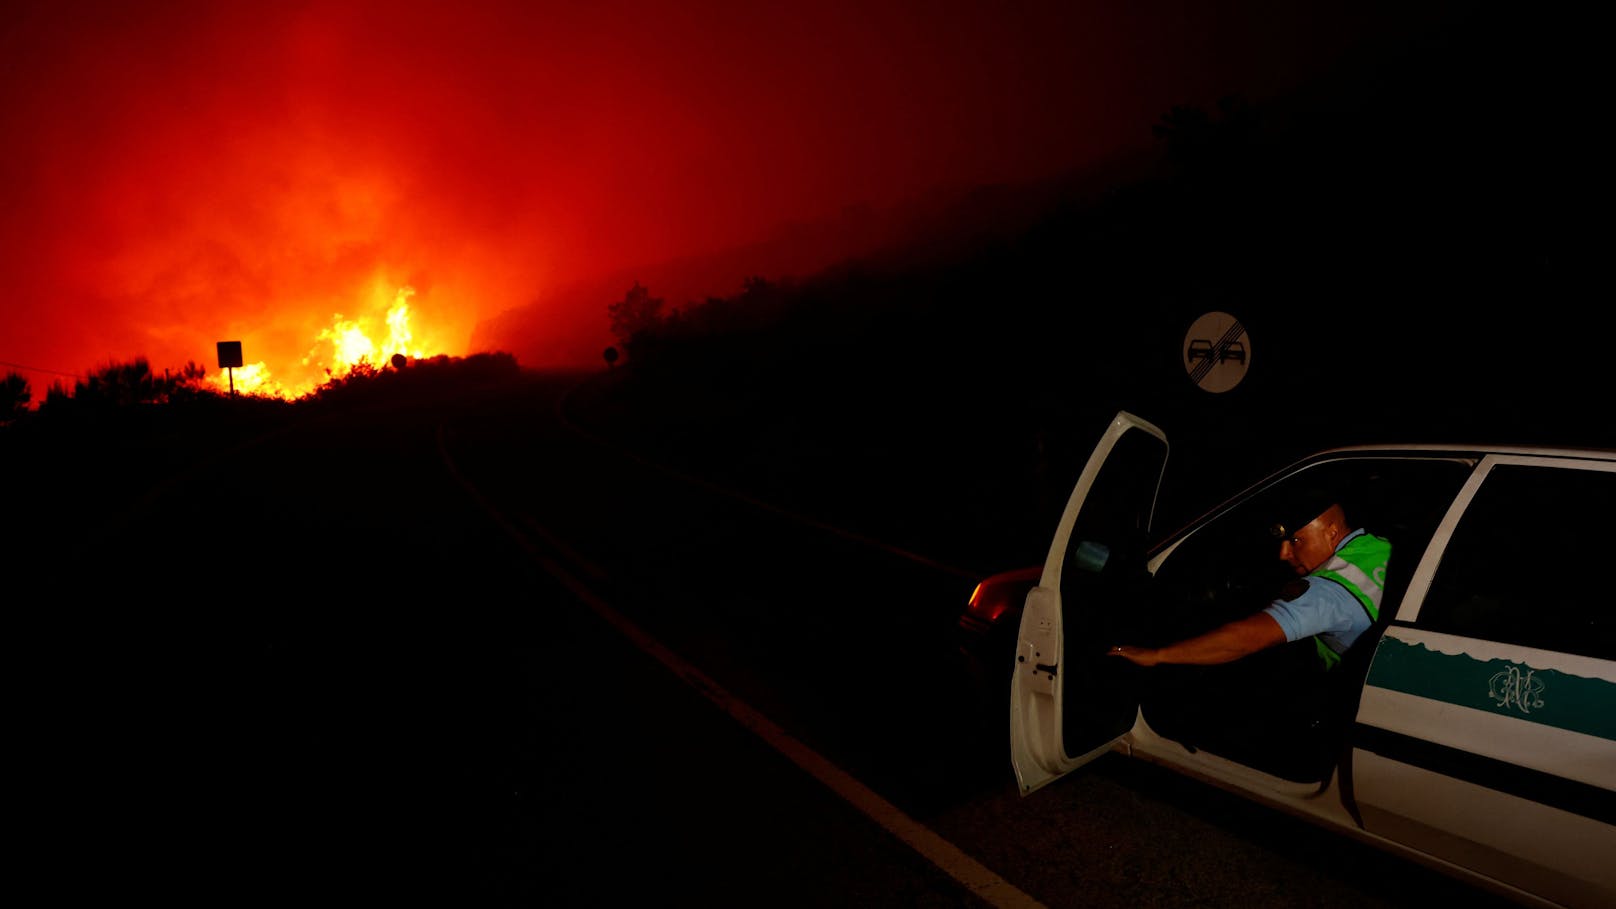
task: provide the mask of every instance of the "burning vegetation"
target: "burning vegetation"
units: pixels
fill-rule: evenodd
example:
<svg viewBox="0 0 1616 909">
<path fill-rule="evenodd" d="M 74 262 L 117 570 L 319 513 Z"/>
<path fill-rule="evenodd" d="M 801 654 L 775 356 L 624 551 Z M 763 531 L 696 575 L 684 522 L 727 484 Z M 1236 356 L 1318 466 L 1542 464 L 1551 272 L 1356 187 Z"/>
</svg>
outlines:
<svg viewBox="0 0 1616 909">
<path fill-rule="evenodd" d="M 83 412 L 235 396 L 274 402 L 293 402 L 355 394 L 365 383 L 394 375 L 413 374 L 406 383 L 419 392 L 423 383 L 441 383 L 464 379 L 486 380 L 512 376 L 519 372 L 515 359 L 504 352 L 451 357 L 413 324 L 412 287 L 404 286 L 392 291 L 385 306 L 367 306 L 368 313 L 350 318 L 339 312 L 318 332 L 301 361 L 273 371 L 263 359 L 214 372 L 191 360 L 179 368 L 154 369 L 144 356 L 96 367 L 71 385 L 57 382 L 39 399 L 21 374 L 9 373 L 0 384 L 0 424 L 27 419 L 32 402 L 40 413 Z"/>
</svg>

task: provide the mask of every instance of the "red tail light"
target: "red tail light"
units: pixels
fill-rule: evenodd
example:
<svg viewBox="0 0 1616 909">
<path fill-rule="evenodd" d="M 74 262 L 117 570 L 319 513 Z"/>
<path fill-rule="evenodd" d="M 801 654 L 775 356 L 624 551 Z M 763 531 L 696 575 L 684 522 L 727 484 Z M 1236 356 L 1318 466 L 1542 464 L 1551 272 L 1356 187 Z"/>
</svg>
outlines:
<svg viewBox="0 0 1616 909">
<path fill-rule="evenodd" d="M 1002 589 L 995 591 L 990 590 L 985 597 L 983 585 L 979 583 L 973 591 L 966 611 L 973 616 L 985 622 L 991 623 L 996 621 L 1005 611 L 1008 605 Z"/>
<path fill-rule="evenodd" d="M 962 621 L 970 619 L 988 626 L 994 625 L 1008 613 L 1013 613 L 1021 607 L 1030 589 L 1038 584 L 1042 571 L 1042 566 L 1030 566 L 1022 569 L 995 574 L 978 583 L 970 596 Z M 1013 621 L 1012 615 L 1006 620 Z"/>
</svg>

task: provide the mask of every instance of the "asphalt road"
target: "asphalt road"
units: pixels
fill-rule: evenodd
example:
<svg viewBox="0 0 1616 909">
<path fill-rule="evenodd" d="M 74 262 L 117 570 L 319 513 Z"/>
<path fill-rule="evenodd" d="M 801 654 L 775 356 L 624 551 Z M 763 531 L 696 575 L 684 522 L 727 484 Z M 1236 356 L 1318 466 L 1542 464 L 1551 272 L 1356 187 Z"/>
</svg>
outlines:
<svg viewBox="0 0 1616 909">
<path fill-rule="evenodd" d="M 63 901 L 155 899 L 184 904 L 587 905 L 676 900 L 715 905 L 979 905 L 964 887 L 865 816 L 635 645 L 563 583 L 576 569 L 535 530 L 548 505 L 507 509 L 523 526 L 507 525 L 460 470 L 451 447 L 485 469 L 492 458 L 539 498 L 559 490 L 571 510 L 619 520 L 592 498 L 602 476 L 548 463 L 544 451 L 561 426 L 509 422 L 504 398 L 482 411 L 452 405 L 318 415 L 223 440 L 120 437 L 9 467 L 35 476 L 9 515 L 29 518 L 43 542 L 14 550 L 12 604 L 30 612 L 16 627 L 14 665 L 24 696 L 17 738 L 19 826 L 30 832 L 21 858 Z M 522 435 L 521 464 L 505 440 L 459 436 L 458 425 Z M 100 464 L 104 472 L 75 487 L 74 479 Z"/>
<path fill-rule="evenodd" d="M 27 841 L 21 858 L 67 903 L 94 896 L 184 903 L 554 905 L 679 901 L 715 905 L 972 905 L 1027 897 L 1050 906 L 1424 906 L 1432 899 L 1489 900 L 1428 872 L 1186 780 L 1110 758 L 1025 800 L 1016 795 L 1001 728 L 971 712 L 950 658 L 952 621 L 972 582 L 900 540 L 874 541 L 778 508 L 719 477 L 667 469 L 655 453 L 610 442 L 564 412 L 573 377 L 540 377 L 490 395 L 209 428 L 207 436 L 144 433 L 44 452 L 7 450 L 6 470 L 24 478 L 11 503 L 39 543 L 9 549 L 15 673 L 22 693 L 17 801 Z M 874 814 L 803 766 L 815 756 L 878 800 Z M 953 868 L 899 835 L 911 821 L 966 857 Z M 736 713 L 762 719 L 801 750 L 785 752 Z"/>
</svg>

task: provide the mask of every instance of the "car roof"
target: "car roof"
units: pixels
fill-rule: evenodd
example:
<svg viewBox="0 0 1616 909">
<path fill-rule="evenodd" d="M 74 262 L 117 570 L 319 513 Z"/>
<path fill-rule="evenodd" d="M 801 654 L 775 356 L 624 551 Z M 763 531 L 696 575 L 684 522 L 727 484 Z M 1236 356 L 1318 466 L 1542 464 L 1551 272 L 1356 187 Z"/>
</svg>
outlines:
<svg viewBox="0 0 1616 909">
<path fill-rule="evenodd" d="M 1487 445 L 1447 443 L 1375 443 L 1332 447 L 1295 457 L 1221 501 L 1180 522 L 1169 533 L 1152 532 L 1153 541 L 1147 549 L 1153 553 L 1206 522 L 1244 498 L 1276 483 L 1294 472 L 1318 463 L 1341 458 L 1449 458 L 1476 461 L 1492 455 L 1588 460 L 1616 464 L 1616 449 L 1542 445 Z"/>
<path fill-rule="evenodd" d="M 1382 455 L 1404 453 L 1441 456 L 1474 457 L 1496 454 L 1520 456 L 1553 457 L 1616 461 L 1616 449 L 1542 445 L 1502 445 L 1435 443 L 1404 443 L 1400 444 L 1370 444 L 1343 446 L 1325 449 L 1298 459 L 1293 464 L 1339 454 L 1366 455 Z"/>
</svg>

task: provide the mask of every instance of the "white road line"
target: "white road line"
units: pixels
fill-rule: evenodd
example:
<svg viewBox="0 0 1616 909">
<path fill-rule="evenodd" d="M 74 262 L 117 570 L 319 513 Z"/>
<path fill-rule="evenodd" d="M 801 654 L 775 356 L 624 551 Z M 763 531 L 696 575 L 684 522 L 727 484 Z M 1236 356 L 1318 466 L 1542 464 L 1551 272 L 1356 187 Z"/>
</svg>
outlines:
<svg viewBox="0 0 1616 909">
<path fill-rule="evenodd" d="M 1043 905 L 895 806 L 824 757 L 815 752 L 644 631 L 595 594 L 562 565 L 552 559 L 487 501 L 476 487 L 459 473 L 445 445 L 443 429 L 438 430 L 439 453 L 448 471 L 474 501 L 536 561 L 588 607 L 619 630 L 628 639 L 741 724 L 985 902 L 1008 909 L 1038 909 Z"/>
<path fill-rule="evenodd" d="M 606 580 L 606 572 L 592 561 L 584 557 L 568 544 L 557 537 L 535 519 L 527 515 L 521 515 L 520 519 L 527 530 L 542 538 L 547 545 L 561 553 L 568 563 L 582 571 L 588 577 L 597 581 Z"/>
</svg>

